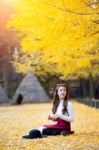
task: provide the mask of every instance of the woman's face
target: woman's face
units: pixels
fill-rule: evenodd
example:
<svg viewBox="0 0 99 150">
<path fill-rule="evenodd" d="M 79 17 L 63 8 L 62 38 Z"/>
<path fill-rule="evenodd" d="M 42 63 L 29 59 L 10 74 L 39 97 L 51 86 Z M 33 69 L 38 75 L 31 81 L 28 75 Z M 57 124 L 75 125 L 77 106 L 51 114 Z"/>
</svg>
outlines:
<svg viewBox="0 0 99 150">
<path fill-rule="evenodd" d="M 59 99 L 64 99 L 66 95 L 66 88 L 64 86 L 60 86 L 58 89 L 58 93 L 57 93 L 59 97 Z"/>
</svg>

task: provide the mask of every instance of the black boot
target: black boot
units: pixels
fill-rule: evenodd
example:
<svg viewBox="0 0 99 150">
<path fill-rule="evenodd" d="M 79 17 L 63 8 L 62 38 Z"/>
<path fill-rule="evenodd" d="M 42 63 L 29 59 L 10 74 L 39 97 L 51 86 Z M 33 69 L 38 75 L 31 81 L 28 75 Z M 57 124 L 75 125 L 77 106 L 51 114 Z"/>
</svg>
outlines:
<svg viewBox="0 0 99 150">
<path fill-rule="evenodd" d="M 24 137 L 22 138 L 33 139 L 38 138 L 42 138 L 42 136 L 39 130 L 35 129 L 31 130 L 29 133 L 29 135 L 22 136 Z"/>
<path fill-rule="evenodd" d="M 74 134 L 74 131 L 62 131 L 60 135 L 66 136 L 69 135 Z"/>
<path fill-rule="evenodd" d="M 23 136 L 22 137 L 22 138 L 31 139 L 33 139 L 29 136 L 31 135 L 25 135 Z"/>
</svg>

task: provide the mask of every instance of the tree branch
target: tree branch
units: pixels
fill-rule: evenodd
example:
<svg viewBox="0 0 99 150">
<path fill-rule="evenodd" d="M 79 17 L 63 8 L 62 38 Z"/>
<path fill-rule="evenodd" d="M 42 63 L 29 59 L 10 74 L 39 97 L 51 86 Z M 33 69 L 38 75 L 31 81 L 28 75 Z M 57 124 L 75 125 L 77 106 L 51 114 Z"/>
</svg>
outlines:
<svg viewBox="0 0 99 150">
<path fill-rule="evenodd" d="M 48 5 L 49 5 L 56 8 L 57 9 L 62 11 L 71 13 L 79 15 L 99 15 L 99 12 L 94 13 L 88 12 L 89 13 L 81 12 L 77 12 L 69 9 L 65 7 L 65 8 L 58 7 L 55 5 L 51 3 L 48 3 Z"/>
</svg>

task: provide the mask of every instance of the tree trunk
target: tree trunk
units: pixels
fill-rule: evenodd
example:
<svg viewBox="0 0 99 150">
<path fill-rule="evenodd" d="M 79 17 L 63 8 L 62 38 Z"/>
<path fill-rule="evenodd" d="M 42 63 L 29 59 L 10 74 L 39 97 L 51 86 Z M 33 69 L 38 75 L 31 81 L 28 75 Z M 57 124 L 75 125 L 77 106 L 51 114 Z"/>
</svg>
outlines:
<svg viewBox="0 0 99 150">
<path fill-rule="evenodd" d="M 89 76 L 89 86 L 90 90 L 89 88 L 90 97 L 93 98 L 94 96 L 93 83 L 93 78 L 91 73 Z"/>
</svg>

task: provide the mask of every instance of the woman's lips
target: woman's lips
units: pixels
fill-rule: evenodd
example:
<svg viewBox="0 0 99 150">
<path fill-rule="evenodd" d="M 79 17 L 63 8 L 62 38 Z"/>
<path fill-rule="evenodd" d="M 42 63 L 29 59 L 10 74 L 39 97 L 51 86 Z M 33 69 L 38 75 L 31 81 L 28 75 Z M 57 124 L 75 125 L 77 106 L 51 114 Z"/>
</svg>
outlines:
<svg viewBox="0 0 99 150">
<path fill-rule="evenodd" d="M 66 94 L 61 94 L 63 96 Z"/>
</svg>

